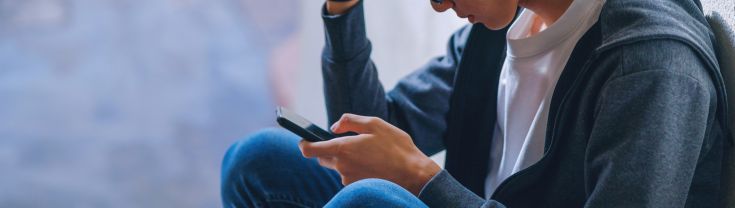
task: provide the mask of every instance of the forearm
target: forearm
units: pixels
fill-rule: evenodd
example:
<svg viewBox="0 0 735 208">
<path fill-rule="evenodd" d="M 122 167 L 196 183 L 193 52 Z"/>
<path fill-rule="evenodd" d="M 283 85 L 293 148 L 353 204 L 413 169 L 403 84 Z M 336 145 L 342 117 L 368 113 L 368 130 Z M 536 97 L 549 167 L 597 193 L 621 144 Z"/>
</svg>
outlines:
<svg viewBox="0 0 735 208">
<path fill-rule="evenodd" d="M 342 114 L 347 113 L 380 117 L 388 121 L 387 111 L 387 101 L 383 87 L 378 78 L 376 68 L 370 59 L 371 47 L 370 43 L 366 36 L 364 16 L 362 2 L 356 0 L 356 4 L 347 12 L 340 15 L 329 15 L 327 9 L 323 10 L 326 37 L 322 57 L 322 70 L 326 105 L 330 124 L 339 119 Z"/>
</svg>

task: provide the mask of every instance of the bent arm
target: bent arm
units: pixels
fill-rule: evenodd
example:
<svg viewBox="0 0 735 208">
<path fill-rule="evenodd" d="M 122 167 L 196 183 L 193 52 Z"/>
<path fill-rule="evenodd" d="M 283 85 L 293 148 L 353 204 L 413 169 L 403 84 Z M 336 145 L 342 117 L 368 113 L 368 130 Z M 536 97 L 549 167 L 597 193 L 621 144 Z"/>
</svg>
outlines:
<svg viewBox="0 0 735 208">
<path fill-rule="evenodd" d="M 327 111 L 330 125 L 339 119 L 342 114 L 347 113 L 379 117 L 409 133 L 421 151 L 428 155 L 433 154 L 444 149 L 442 137 L 446 127 L 445 115 L 448 110 L 448 101 L 453 85 L 453 81 L 456 68 L 464 42 L 469 31 L 469 26 L 462 29 L 453 35 L 449 41 L 446 55 L 431 60 L 425 65 L 401 80 L 393 90 L 386 92 L 379 80 L 376 67 L 370 58 L 371 50 L 371 45 L 366 35 L 363 8 L 361 1 L 343 15 L 328 15 L 323 10 L 326 38 L 326 44 L 322 56 L 322 70 Z"/>
</svg>

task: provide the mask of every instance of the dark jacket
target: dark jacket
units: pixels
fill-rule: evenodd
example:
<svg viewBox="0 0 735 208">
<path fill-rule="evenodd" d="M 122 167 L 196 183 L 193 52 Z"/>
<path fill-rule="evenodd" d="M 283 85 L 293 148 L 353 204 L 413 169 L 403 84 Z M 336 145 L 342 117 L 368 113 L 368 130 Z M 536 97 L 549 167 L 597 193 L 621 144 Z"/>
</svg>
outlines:
<svg viewBox="0 0 735 208">
<path fill-rule="evenodd" d="M 370 59 L 371 47 L 365 33 L 362 2 L 345 15 L 324 17 L 326 32 L 326 46 L 323 52 L 323 74 L 329 122 L 333 123 L 344 113 L 377 116 L 408 132 L 418 147 L 428 155 L 447 149 L 446 169 L 433 178 L 421 191 L 419 198 L 431 207 L 679 207 L 717 207 L 720 200 L 720 177 L 722 150 L 727 141 L 726 98 L 723 83 L 713 49 L 714 38 L 697 2 L 690 0 L 606 0 L 598 21 L 578 42 L 557 84 L 552 98 L 543 159 L 506 179 L 492 195 L 492 200 L 483 200 L 484 182 L 488 170 L 490 143 L 495 125 L 498 80 L 505 55 L 507 29 L 492 32 L 481 25 L 470 25 L 456 32 L 449 41 L 446 55 L 433 59 L 426 65 L 402 79 L 394 89 L 386 93 L 378 79 L 376 68 Z"/>
</svg>

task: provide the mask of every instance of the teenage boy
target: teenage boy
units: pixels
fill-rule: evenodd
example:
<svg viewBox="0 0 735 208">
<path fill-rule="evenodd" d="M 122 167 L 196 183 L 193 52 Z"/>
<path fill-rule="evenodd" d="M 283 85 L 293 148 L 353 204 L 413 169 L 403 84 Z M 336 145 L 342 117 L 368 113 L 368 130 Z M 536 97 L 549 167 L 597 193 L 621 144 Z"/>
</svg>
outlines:
<svg viewBox="0 0 735 208">
<path fill-rule="evenodd" d="M 714 40 L 697 0 L 448 0 L 431 3 L 440 12 L 451 9 L 474 24 L 461 29 L 450 38 L 446 55 L 432 60 L 425 66 L 404 78 L 394 89 L 386 93 L 379 82 L 375 66 L 370 60 L 371 47 L 365 33 L 362 1 L 327 1 L 323 11 L 326 34 L 326 46 L 323 52 L 323 73 L 328 117 L 334 133 L 355 132 L 359 134 L 322 142 L 306 142 L 280 130 L 265 130 L 236 144 L 228 151 L 223 164 L 222 194 L 225 207 L 291 206 L 301 207 L 462 207 L 715 207 L 720 205 L 721 154 L 726 141 L 726 96 L 713 49 Z M 446 170 L 442 169 L 426 156 L 447 149 Z"/>
</svg>

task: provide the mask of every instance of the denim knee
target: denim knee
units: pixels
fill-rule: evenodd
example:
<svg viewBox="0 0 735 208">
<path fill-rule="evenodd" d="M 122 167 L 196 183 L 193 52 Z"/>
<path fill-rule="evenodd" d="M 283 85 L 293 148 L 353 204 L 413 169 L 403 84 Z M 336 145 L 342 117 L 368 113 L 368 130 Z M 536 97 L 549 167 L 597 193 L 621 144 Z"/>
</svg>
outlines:
<svg viewBox="0 0 735 208">
<path fill-rule="evenodd" d="M 364 179 L 348 185 L 344 188 L 328 203 L 327 207 L 415 207 L 422 204 L 415 196 L 400 186 L 392 182 L 381 179 Z"/>
<path fill-rule="evenodd" d="M 357 181 L 345 187 L 340 193 L 360 196 L 360 198 L 381 198 L 386 193 L 394 192 L 403 190 L 402 187 L 392 182 L 382 179 L 369 178 Z"/>
<path fill-rule="evenodd" d="M 272 167 L 275 159 L 281 164 L 291 162 L 287 160 L 296 156 L 300 156 L 300 152 L 298 149 L 298 144 L 299 138 L 292 134 L 284 130 L 276 128 L 269 128 L 257 132 L 246 137 L 234 143 L 227 151 L 223 160 L 222 167 L 223 179 L 234 173 L 245 172 Z"/>
<path fill-rule="evenodd" d="M 222 161 L 221 195 L 224 207 L 322 207 L 341 187 L 338 176 L 331 170 L 321 167 L 315 159 L 304 158 L 298 148 L 299 137 L 285 130 L 272 128 L 259 131 L 237 142 L 230 147 Z"/>
</svg>

